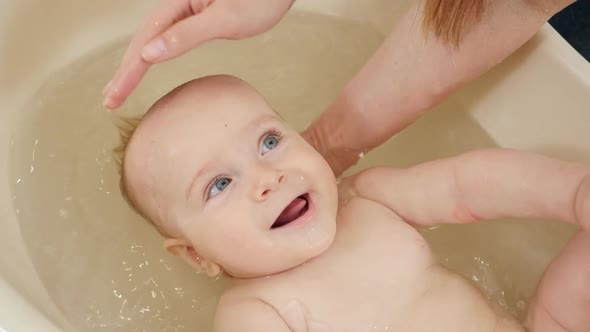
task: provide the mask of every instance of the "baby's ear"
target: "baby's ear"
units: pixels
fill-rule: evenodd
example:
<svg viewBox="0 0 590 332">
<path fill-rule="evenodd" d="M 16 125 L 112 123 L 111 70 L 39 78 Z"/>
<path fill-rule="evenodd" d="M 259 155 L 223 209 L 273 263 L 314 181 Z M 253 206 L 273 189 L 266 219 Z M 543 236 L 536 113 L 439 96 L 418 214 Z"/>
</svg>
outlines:
<svg viewBox="0 0 590 332">
<path fill-rule="evenodd" d="M 191 244 L 184 240 L 172 238 L 169 238 L 164 241 L 163 246 L 168 252 L 181 258 L 191 266 L 199 271 L 206 272 L 209 277 L 218 277 L 221 272 L 221 266 L 199 255 Z"/>
</svg>

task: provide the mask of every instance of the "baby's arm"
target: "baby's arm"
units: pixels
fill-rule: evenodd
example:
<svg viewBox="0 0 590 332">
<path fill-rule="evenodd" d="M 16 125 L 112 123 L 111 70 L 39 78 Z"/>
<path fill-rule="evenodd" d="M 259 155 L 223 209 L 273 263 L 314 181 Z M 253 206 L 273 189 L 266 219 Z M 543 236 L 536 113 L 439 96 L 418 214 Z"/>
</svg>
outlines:
<svg viewBox="0 0 590 332">
<path fill-rule="evenodd" d="M 217 306 L 214 321 L 213 332 L 259 332 L 263 331 L 284 332 L 292 332 L 280 315 L 272 306 L 260 300 L 251 298 L 245 299 L 238 299 L 234 297 L 222 297 Z"/>
<path fill-rule="evenodd" d="M 426 226 L 441 223 L 465 223 L 502 217 L 555 219 L 577 224 L 582 227 L 546 270 L 531 304 L 526 326 L 530 332 L 590 332 L 590 234 L 590 167 L 570 162 L 566 162 L 519 151 L 495 149 L 467 153 L 456 157 L 434 161 L 403 170 L 376 168 L 365 171 L 351 179 L 353 188 L 359 196 L 371 199 L 387 206 L 415 225 Z"/>
<path fill-rule="evenodd" d="M 587 229 L 590 228 L 590 220 L 586 219 L 584 226 L 576 211 L 576 196 L 582 180 L 590 174 L 590 167 L 582 164 L 562 161 L 526 152 L 506 149 L 489 149 L 465 153 L 458 156 L 429 162 L 406 169 L 374 168 L 361 172 L 350 180 L 357 195 L 380 203 L 396 212 L 407 222 L 417 226 L 430 226 L 443 223 L 469 223 L 478 221 L 505 217 L 520 218 L 533 218 L 557 220 L 578 224 Z"/>
</svg>

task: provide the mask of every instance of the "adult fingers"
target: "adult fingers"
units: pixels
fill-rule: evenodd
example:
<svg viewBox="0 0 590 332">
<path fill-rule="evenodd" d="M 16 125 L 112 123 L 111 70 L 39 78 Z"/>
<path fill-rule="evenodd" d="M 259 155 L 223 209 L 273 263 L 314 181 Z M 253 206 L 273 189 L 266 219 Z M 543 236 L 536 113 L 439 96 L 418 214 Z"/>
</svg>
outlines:
<svg viewBox="0 0 590 332">
<path fill-rule="evenodd" d="M 222 8 L 213 4 L 212 6 L 198 15 L 190 17 L 178 22 L 149 42 L 141 51 L 142 58 L 146 61 L 151 63 L 155 63 L 167 60 L 181 55 L 207 41 L 218 38 L 230 36 L 233 30 L 232 19 L 231 14 Z"/>
<path fill-rule="evenodd" d="M 121 63 L 112 79 L 103 90 L 103 94 L 105 97 L 104 106 L 111 109 L 118 108 L 137 85 L 151 64 L 143 60 L 141 56 L 141 50 L 147 42 L 173 25 L 178 21 L 193 14 L 189 0 L 167 0 L 160 3 L 148 16 L 140 28 L 133 37 L 124 55 Z"/>
<path fill-rule="evenodd" d="M 132 62 L 131 60 L 124 63 L 117 71 L 112 81 L 107 84 L 103 93 L 104 97 L 103 106 L 108 109 L 115 109 L 121 106 L 138 84 L 151 65 L 139 57 L 134 57 Z"/>
</svg>

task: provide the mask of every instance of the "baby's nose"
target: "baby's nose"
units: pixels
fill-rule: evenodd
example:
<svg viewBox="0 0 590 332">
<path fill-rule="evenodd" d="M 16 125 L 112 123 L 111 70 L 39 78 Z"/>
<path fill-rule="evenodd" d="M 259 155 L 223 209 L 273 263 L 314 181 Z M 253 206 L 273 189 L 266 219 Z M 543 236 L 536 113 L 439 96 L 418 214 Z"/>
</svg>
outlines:
<svg viewBox="0 0 590 332">
<path fill-rule="evenodd" d="M 258 175 L 258 181 L 255 187 L 254 193 L 254 197 L 256 201 L 260 202 L 266 200 L 272 192 L 277 190 L 281 185 L 287 181 L 287 177 L 286 173 L 280 170 L 266 168 L 261 170 Z"/>
</svg>

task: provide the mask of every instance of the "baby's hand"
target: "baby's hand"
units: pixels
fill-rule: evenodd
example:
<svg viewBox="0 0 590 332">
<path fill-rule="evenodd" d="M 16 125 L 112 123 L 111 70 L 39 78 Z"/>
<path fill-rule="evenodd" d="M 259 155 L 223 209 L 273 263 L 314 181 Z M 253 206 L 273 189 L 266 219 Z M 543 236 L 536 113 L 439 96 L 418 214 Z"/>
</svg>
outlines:
<svg viewBox="0 0 590 332">
<path fill-rule="evenodd" d="M 114 77 L 107 85 L 103 91 L 105 108 L 113 109 L 119 107 L 134 89 L 152 64 L 164 61 L 178 56 L 207 41 L 215 39 L 241 39 L 253 36 L 266 31 L 278 23 L 288 10 L 294 0 L 164 0 L 148 16 L 143 25 L 133 38 Z"/>
</svg>

